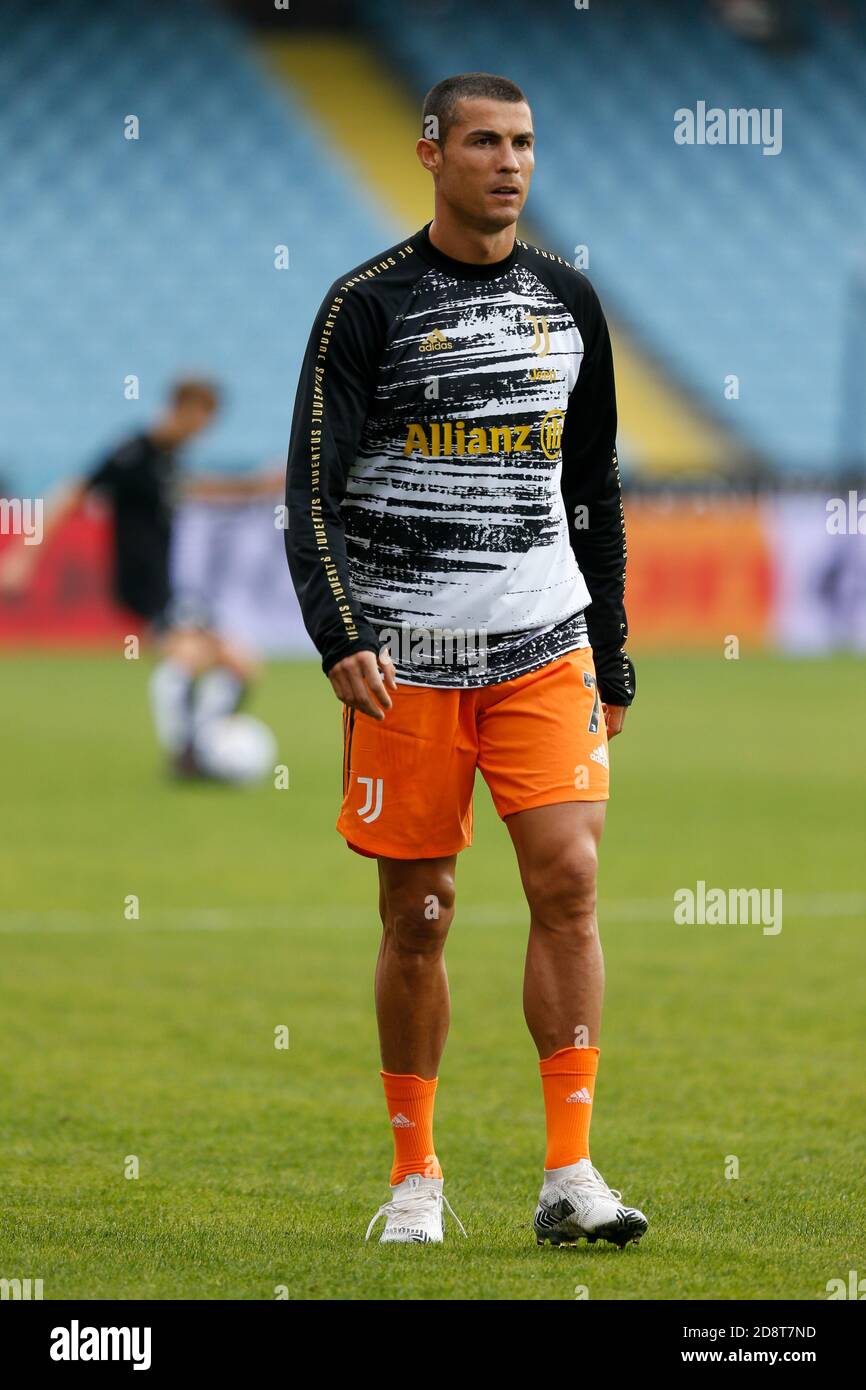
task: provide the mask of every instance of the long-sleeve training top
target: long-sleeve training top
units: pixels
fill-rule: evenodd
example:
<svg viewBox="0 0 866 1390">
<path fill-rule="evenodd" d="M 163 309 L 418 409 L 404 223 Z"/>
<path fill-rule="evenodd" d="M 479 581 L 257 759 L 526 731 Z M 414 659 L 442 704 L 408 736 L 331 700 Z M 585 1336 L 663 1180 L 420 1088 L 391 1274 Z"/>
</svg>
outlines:
<svg viewBox="0 0 866 1390">
<path fill-rule="evenodd" d="M 526 673 L 579 646 L 591 645 L 602 700 L 627 706 L 634 696 L 634 667 L 623 649 L 628 633 L 624 602 L 626 539 L 615 441 L 617 418 L 612 352 L 605 318 L 592 284 L 565 260 L 519 240 L 500 263 L 481 265 L 457 261 L 434 247 L 425 228 L 334 282 L 322 303 L 310 336 L 297 389 L 287 467 L 285 540 L 289 566 L 307 630 L 321 655 L 323 671 L 351 653 L 389 646 L 402 682 L 456 687 L 487 684 Z M 430 661 L 424 637 L 442 632 L 483 634 L 487 660 L 477 669 L 462 659 Z"/>
</svg>

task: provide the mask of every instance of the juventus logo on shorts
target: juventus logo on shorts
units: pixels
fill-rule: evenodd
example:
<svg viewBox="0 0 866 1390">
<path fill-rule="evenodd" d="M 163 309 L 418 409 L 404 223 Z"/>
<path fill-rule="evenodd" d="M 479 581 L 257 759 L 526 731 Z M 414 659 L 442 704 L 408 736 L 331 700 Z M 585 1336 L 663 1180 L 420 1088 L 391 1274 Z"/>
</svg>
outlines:
<svg viewBox="0 0 866 1390">
<path fill-rule="evenodd" d="M 550 350 L 550 343 L 547 317 L 526 313 L 534 332 L 534 338 L 530 350 L 540 357 L 548 355 Z"/>
<path fill-rule="evenodd" d="M 378 819 L 382 811 L 383 793 L 383 779 L 357 776 L 357 780 L 360 785 L 365 785 L 367 790 L 365 803 L 356 813 L 368 824 Z"/>
</svg>

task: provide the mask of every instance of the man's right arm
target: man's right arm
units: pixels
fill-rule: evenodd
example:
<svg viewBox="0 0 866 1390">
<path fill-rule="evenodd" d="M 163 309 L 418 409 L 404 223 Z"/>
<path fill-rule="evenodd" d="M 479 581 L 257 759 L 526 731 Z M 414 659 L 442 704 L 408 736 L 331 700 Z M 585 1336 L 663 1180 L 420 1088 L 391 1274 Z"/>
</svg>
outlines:
<svg viewBox="0 0 866 1390">
<path fill-rule="evenodd" d="M 314 323 L 305 354 L 296 395 L 288 457 L 286 481 L 287 526 L 284 535 L 289 568 L 306 628 L 321 656 L 326 674 L 342 659 L 360 652 L 379 653 L 379 642 L 350 587 L 344 525 L 340 509 L 350 467 L 356 456 L 377 371 L 382 337 L 373 300 L 352 289 L 341 291 L 339 284 L 329 292 Z"/>
</svg>

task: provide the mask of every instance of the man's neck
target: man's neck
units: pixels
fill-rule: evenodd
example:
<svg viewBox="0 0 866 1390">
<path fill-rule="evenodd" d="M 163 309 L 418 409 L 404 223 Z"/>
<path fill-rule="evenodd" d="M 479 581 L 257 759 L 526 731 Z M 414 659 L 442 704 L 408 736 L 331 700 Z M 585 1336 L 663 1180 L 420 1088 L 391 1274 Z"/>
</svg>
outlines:
<svg viewBox="0 0 866 1390">
<path fill-rule="evenodd" d="M 175 449 L 181 441 L 181 435 L 179 435 L 171 416 L 161 416 L 144 432 L 150 440 L 159 449 Z"/>
<path fill-rule="evenodd" d="M 159 421 L 144 432 L 149 441 L 160 448 L 170 450 L 176 447 L 178 439 L 170 424 L 163 421 Z"/>
<path fill-rule="evenodd" d="M 459 222 L 453 216 L 447 209 L 437 209 L 428 231 L 430 242 L 439 251 L 455 260 L 471 264 L 494 264 L 507 258 L 513 249 L 516 237 L 516 223 L 491 233 L 487 233 Z"/>
</svg>

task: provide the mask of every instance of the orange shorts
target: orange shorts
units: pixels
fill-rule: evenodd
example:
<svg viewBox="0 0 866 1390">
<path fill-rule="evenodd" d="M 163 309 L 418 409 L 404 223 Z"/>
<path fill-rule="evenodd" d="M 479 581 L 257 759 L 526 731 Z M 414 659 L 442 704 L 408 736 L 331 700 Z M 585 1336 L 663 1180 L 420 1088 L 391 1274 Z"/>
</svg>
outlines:
<svg viewBox="0 0 866 1390">
<path fill-rule="evenodd" d="M 343 803 L 336 827 L 354 851 L 365 855 L 409 859 L 454 855 L 472 842 L 474 778 L 479 767 L 501 818 L 528 809 L 559 802 L 608 800 L 609 793 L 608 741 L 590 647 L 577 649 L 529 674 L 480 688 L 450 689 L 399 684 L 383 721 L 343 708 Z"/>
</svg>

